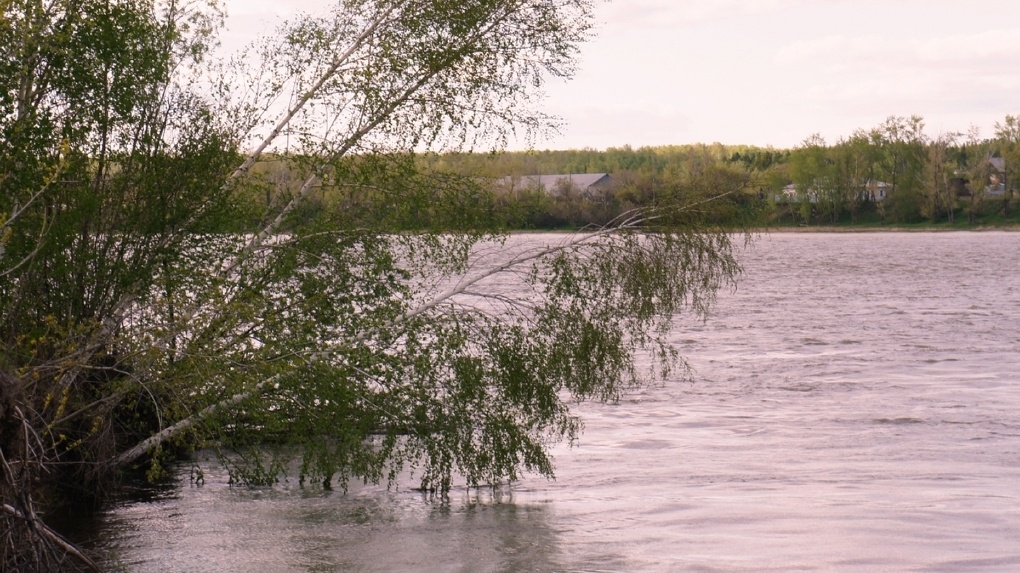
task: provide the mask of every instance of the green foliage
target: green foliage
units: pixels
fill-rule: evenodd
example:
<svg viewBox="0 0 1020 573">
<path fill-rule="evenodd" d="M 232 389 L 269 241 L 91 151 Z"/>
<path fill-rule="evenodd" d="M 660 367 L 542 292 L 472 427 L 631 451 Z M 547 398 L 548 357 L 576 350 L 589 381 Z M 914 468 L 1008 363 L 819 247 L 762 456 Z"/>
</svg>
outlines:
<svg viewBox="0 0 1020 573">
<path fill-rule="evenodd" d="M 840 223 L 847 218 L 852 222 L 874 216 L 889 224 L 915 224 L 927 219 L 931 223 L 955 223 L 957 210 L 968 212 L 968 225 L 990 220 L 998 213 L 1007 214 L 1015 191 L 1010 172 L 1020 159 L 1012 128 L 1016 122 L 1011 116 L 998 125 L 997 138 L 983 140 L 975 128 L 964 138 L 954 133 L 931 136 L 924 133 L 924 122 L 920 116 L 902 117 L 893 116 L 869 131 L 861 130 L 831 146 L 816 137 L 809 138 L 802 146 L 792 151 L 787 163 L 771 170 L 765 178 L 773 191 L 788 183 L 795 183 L 800 195 L 792 200 L 779 196 L 771 218 L 778 221 L 795 219 L 802 223 Z M 986 187 L 993 177 L 999 182 L 1006 181 L 1004 190 L 989 193 Z M 990 161 L 994 159 L 1005 159 L 1006 173 L 1001 173 Z"/>
<path fill-rule="evenodd" d="M 208 41 L 208 28 L 194 27 L 202 7 L 193 4 L 189 14 L 139 1 L 46 2 L 22 0 L 0 3 L 0 212 L 4 213 L 0 228 L 0 372 L 4 372 L 4 394 L 14 402 L 0 416 L 18 428 L 0 439 L 3 462 L 0 496 L 5 507 L 0 569 L 49 570 L 59 553 L 44 548 L 51 543 L 67 551 L 36 517 L 48 504 L 73 503 L 94 510 L 113 486 L 113 457 L 122 442 L 140 439 L 158 430 L 163 421 L 162 388 L 146 379 L 147 362 L 132 352 L 138 347 L 122 330 L 146 310 L 138 303 L 148 294 L 184 281 L 165 272 L 177 264 L 197 236 L 230 216 L 228 194 L 208 185 L 210 179 L 223 179 L 238 159 L 213 117 L 212 105 L 170 77 L 189 68 Z M 153 453 L 148 475 L 161 478 L 170 442 Z"/>
<path fill-rule="evenodd" d="M 171 469 L 172 454 L 201 446 L 215 446 L 238 485 L 272 486 L 297 458 L 299 482 L 345 487 L 353 480 L 391 483 L 406 469 L 428 490 L 499 482 L 531 471 L 552 476 L 551 443 L 575 440 L 583 425 L 569 407 L 580 400 L 614 401 L 626 387 L 684 367 L 666 339 L 674 315 L 687 308 L 703 315 L 715 291 L 736 276 L 729 235 L 755 207 L 748 199 L 752 164 L 726 163 L 722 146 L 608 152 L 599 167 L 630 170 L 624 188 L 603 193 L 499 196 L 464 150 L 501 145 L 513 132 L 537 132 L 551 123 L 532 107 L 548 77 L 568 76 L 592 21 L 586 0 L 344 1 L 329 16 L 299 19 L 248 53 L 227 73 L 204 59 L 219 20 L 217 5 L 137 2 L 57 2 L 45 13 L 37 0 L 3 4 L 2 91 L 0 162 L 0 371 L 4 378 L 3 421 L 18 429 L 0 434 L 4 458 L 26 469 L 0 484 L 8 535 L 3 547 L 26 547 L 0 557 L 20 567 L 39 544 L 32 500 L 94 492 L 97 505 L 124 468 L 161 480 Z M 509 226 L 553 225 L 587 226 L 591 232 L 543 241 L 499 234 Z M 575 154 L 570 170 L 595 168 L 596 155 Z M 282 94 L 293 94 L 291 110 L 271 118 Z M 654 358 L 646 372 L 634 365 L 639 351 Z M 409 151 L 423 148 L 454 153 L 423 155 Z"/>
<path fill-rule="evenodd" d="M 530 138 L 556 123 L 534 108 L 548 78 L 569 77 L 594 17 L 588 0 L 342 0 L 329 15 L 298 18 L 227 65 L 206 60 L 222 15 L 217 3 L 125 0 L 13 0 L 0 3 L 0 460 L 0 568 L 41 571 L 65 565 L 59 551 L 74 552 L 46 529 L 38 499 L 57 501 L 91 493 L 97 505 L 125 468 L 159 479 L 167 475 L 172 454 L 199 446 L 215 446 L 239 485 L 272 486 L 298 457 L 300 482 L 345 487 L 353 480 L 391 483 L 406 470 L 432 491 L 516 479 L 526 471 L 552 476 L 551 443 L 575 440 L 583 426 L 570 407 L 585 400 L 611 401 L 642 380 L 683 375 L 685 365 L 667 340 L 676 313 L 705 314 L 717 290 L 732 283 L 738 272 L 730 241 L 759 221 L 766 194 L 794 180 L 823 189 L 819 210 L 838 220 L 863 176 L 891 179 L 895 189 L 880 210 L 890 220 L 915 216 L 924 197 L 925 141 L 920 118 L 894 118 L 834 154 L 821 141 L 792 152 L 714 145 L 513 154 L 472 154 L 502 147 L 512 134 Z M 503 175 L 611 171 L 619 186 L 595 192 L 564 187 L 557 193 L 498 193 L 490 181 Z M 506 236 L 507 227 L 553 227 L 585 228 L 585 233 L 548 237 Z M 1017 153 L 1015 121 L 1009 117 L 996 140 L 1003 157 Z M 637 354 L 649 356 L 648 369 L 638 368 Z"/>
</svg>

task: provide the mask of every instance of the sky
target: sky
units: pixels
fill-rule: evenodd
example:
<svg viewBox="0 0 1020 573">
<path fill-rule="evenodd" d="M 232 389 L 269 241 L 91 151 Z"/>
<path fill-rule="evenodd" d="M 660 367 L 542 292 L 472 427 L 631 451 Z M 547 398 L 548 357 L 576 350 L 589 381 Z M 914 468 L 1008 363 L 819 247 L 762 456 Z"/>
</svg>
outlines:
<svg viewBox="0 0 1020 573">
<path fill-rule="evenodd" d="M 583 46 L 579 71 L 571 81 L 548 84 L 542 109 L 565 120 L 560 133 L 534 143 L 537 149 L 606 148 L 715 143 L 793 148 L 815 133 L 831 144 L 859 129 L 871 130 L 890 116 L 922 115 L 929 135 L 979 128 L 982 136 L 993 137 L 995 124 L 1009 115 L 1020 115 L 1020 0 L 620 0 L 596 3 L 597 37 Z M 238 45 L 260 33 L 270 33 L 280 18 L 301 11 L 313 13 L 330 4 L 327 0 L 229 0 L 225 46 Z"/>
</svg>

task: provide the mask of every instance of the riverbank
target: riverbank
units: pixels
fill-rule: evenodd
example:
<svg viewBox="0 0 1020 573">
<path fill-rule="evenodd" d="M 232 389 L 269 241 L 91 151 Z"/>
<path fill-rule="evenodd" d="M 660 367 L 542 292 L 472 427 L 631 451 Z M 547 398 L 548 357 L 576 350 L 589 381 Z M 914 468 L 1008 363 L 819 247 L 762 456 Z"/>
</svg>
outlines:
<svg viewBox="0 0 1020 573">
<path fill-rule="evenodd" d="M 767 226 L 762 230 L 772 233 L 867 233 L 890 232 L 1020 232 L 1020 224 L 1002 225 L 956 225 L 952 226 L 944 225 L 929 225 L 904 225 L 870 226 Z"/>
<path fill-rule="evenodd" d="M 953 225 L 925 223 L 921 224 L 889 225 L 768 225 L 750 229 L 753 232 L 776 233 L 868 233 L 901 232 L 909 233 L 916 232 L 1020 232 L 1020 223 L 1014 223 L 1002 225 L 990 225 L 986 224 L 972 225 Z M 566 235 L 585 231 L 582 229 L 513 229 L 508 232 L 513 235 L 552 234 L 562 234 Z"/>
</svg>

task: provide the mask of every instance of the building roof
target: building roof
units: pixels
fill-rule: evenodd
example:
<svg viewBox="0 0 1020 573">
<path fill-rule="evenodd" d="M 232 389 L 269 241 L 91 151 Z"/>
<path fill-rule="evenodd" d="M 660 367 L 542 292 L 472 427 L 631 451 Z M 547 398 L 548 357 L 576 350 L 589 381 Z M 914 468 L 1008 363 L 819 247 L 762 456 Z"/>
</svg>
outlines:
<svg viewBox="0 0 1020 573">
<path fill-rule="evenodd" d="M 548 192 L 556 191 L 558 185 L 565 183 L 584 191 L 595 185 L 610 181 L 607 173 L 587 173 L 585 174 L 532 175 L 517 177 L 502 177 L 497 182 L 503 185 L 514 185 L 520 188 L 541 188 Z"/>
</svg>

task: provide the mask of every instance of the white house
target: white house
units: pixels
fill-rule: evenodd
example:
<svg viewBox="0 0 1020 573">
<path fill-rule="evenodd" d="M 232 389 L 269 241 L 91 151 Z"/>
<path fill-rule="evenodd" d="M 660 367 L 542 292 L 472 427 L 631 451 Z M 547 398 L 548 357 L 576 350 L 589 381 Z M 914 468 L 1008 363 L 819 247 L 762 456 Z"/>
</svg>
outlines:
<svg viewBox="0 0 1020 573">
<path fill-rule="evenodd" d="M 865 184 L 865 195 L 864 199 L 874 202 L 879 202 L 886 199 L 893 186 L 887 182 L 872 180 L 868 180 Z"/>
<path fill-rule="evenodd" d="M 819 194 L 818 190 L 814 188 L 810 188 L 802 192 L 798 191 L 796 184 L 788 184 L 781 191 L 773 195 L 774 201 L 778 203 L 801 203 L 804 199 L 813 204 L 819 202 Z M 862 190 L 858 192 L 860 201 L 880 202 L 886 199 L 893 187 L 891 184 L 882 181 L 872 180 L 868 180 L 862 184 Z"/>
<path fill-rule="evenodd" d="M 780 203 L 797 203 L 801 202 L 801 197 L 798 192 L 796 185 L 791 183 L 787 185 L 779 192 L 773 196 L 775 202 Z"/>
<path fill-rule="evenodd" d="M 787 185 L 779 192 L 773 195 L 773 198 L 776 203 L 801 203 L 804 199 L 813 204 L 818 202 L 818 193 L 813 189 L 808 189 L 802 193 L 798 189 L 797 185 L 792 183 Z"/>
</svg>

